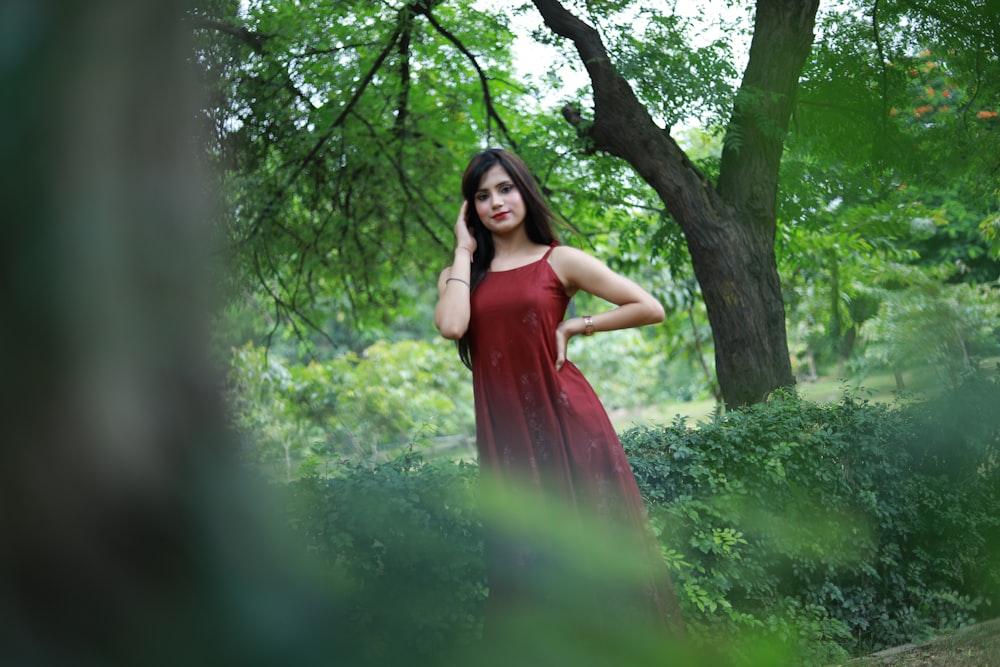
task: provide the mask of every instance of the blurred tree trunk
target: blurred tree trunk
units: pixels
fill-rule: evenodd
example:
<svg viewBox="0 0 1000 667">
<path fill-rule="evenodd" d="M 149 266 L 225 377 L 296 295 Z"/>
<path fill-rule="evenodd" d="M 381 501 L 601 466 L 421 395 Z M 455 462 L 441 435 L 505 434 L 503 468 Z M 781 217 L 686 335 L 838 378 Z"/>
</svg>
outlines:
<svg viewBox="0 0 1000 667">
<path fill-rule="evenodd" d="M 0 343 L 4 435 L 0 471 L 0 616 L 3 620 L 0 663 L 10 665 L 250 664 L 240 645 L 252 636 L 254 647 L 273 649 L 267 631 L 224 598 L 237 589 L 243 606 L 257 594 L 231 563 L 249 564 L 268 550 L 247 537 L 241 509 L 248 497 L 225 473 L 229 442 L 219 392 L 219 377 L 209 362 L 209 321 L 213 289 L 211 223 L 203 198 L 208 180 L 198 168 L 195 123 L 198 106 L 183 18 L 187 1 L 105 0 L 90 2 L 32 0 L 16 2 L 5 13 L 7 35 L 17 35 L 0 56 L 0 104 L 3 223 L 1 296 L 5 307 Z"/>
<path fill-rule="evenodd" d="M 178 618 L 166 611 L 192 593 L 188 577 L 194 556 L 185 532 L 190 526 L 184 505 L 200 460 L 212 458 L 211 445 L 222 443 L 214 381 L 206 361 L 206 221 L 199 211 L 190 128 L 192 92 L 185 70 L 186 50 L 177 30 L 185 2 L 104 1 L 91 3 L 59 2 L 19 3 L 34 10 L 7 15 L 21 23 L 7 28 L 22 35 L 11 82 L 23 87 L 2 96 L 3 150 L 5 225 L 3 299 L 7 305 L 2 342 L 5 419 L 4 457 L 0 482 L 3 570 L 14 582 L 1 598 L 7 626 L 17 617 L 19 640 L 4 644 L 8 664 L 101 664 L 122 660 L 155 629 L 170 634 Z"/>
</svg>

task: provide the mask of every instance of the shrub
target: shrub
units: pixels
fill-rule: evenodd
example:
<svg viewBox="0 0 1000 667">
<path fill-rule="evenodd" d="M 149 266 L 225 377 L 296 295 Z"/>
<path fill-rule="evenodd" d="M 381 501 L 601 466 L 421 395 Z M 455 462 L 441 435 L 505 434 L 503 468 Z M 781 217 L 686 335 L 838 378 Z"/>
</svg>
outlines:
<svg viewBox="0 0 1000 667">
<path fill-rule="evenodd" d="M 983 605 L 998 600 L 997 539 L 1000 510 L 1000 472 L 997 455 L 1000 432 L 1000 391 L 996 382 L 975 380 L 939 403 L 895 408 L 845 395 L 838 404 L 818 405 L 788 395 L 721 417 L 694 430 L 680 420 L 665 428 L 635 428 L 622 438 L 664 544 L 674 550 L 679 594 L 696 631 L 713 636 L 753 631 L 775 636 L 808 636 L 807 646 L 840 644 L 852 652 L 873 650 L 969 623 Z"/>
<path fill-rule="evenodd" d="M 426 462 L 410 452 L 373 467 L 344 461 L 336 477 L 321 477 L 307 468 L 303 477 L 289 485 L 290 501 L 288 509 L 291 525 L 303 538 L 307 549 L 340 574 L 349 587 L 338 592 L 351 605 L 352 641 L 361 664 L 425 664 L 426 658 L 470 643 L 479 635 L 486 589 L 481 526 L 476 510 L 475 483 L 479 475 L 475 465 L 442 461 Z"/>
<path fill-rule="evenodd" d="M 413 443 L 442 438 L 462 440 L 474 433 L 471 384 L 463 367 L 455 361 L 455 353 L 449 341 L 440 338 L 432 342 L 417 341 L 375 342 L 361 354 L 346 352 L 328 360 L 299 364 L 282 359 L 278 354 L 249 344 L 232 352 L 228 398 L 236 428 L 245 436 L 244 460 L 260 464 L 281 462 L 287 481 L 294 477 L 294 468 L 308 457 L 333 453 L 358 459 L 382 459 L 395 455 Z"/>
<path fill-rule="evenodd" d="M 785 395 L 690 429 L 682 419 L 666 427 L 631 429 L 622 438 L 659 534 L 691 636 L 713 650 L 724 645 L 737 664 L 823 664 L 973 622 L 1000 599 L 1000 413 L 1000 383 L 976 378 L 934 402 L 892 407 L 846 395 L 836 404 L 819 405 Z M 477 467 L 471 464 L 423 460 L 409 453 L 373 466 L 345 462 L 327 479 L 307 465 L 300 480 L 290 484 L 289 520 L 312 552 L 351 584 L 336 592 L 352 610 L 350 642 L 359 664 L 445 664 L 440 658 L 473 645 L 481 626 L 486 587 Z M 554 651 L 572 651 L 548 634 Z"/>
</svg>

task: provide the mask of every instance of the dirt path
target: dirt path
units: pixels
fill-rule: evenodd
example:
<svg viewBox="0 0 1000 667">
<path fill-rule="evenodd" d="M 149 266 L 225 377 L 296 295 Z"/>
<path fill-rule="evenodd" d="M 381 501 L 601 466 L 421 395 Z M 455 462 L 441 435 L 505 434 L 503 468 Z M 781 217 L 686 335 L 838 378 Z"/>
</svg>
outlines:
<svg viewBox="0 0 1000 667">
<path fill-rule="evenodd" d="M 850 661 L 844 666 L 857 667 L 1000 667 L 1000 618 L 963 629 L 952 634 L 918 645 L 907 645 L 880 652 L 867 657 Z"/>
</svg>

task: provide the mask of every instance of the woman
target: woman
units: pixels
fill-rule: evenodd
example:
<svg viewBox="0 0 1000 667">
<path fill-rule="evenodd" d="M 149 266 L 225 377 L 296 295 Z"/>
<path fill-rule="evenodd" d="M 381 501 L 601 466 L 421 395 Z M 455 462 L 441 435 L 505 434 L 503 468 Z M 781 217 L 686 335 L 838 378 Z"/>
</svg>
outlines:
<svg viewBox="0 0 1000 667">
<path fill-rule="evenodd" d="M 482 472 L 506 486 L 524 488 L 547 505 L 565 504 L 582 517 L 595 517 L 614 526 L 627 525 L 650 566 L 641 587 L 644 607 L 654 609 L 658 624 L 679 629 L 680 621 L 670 581 L 650 531 L 643 502 L 622 446 L 600 401 L 579 370 L 566 357 L 567 344 L 571 337 L 661 322 L 665 310 L 648 292 L 581 250 L 559 245 L 552 229 L 552 216 L 524 162 L 506 150 L 491 148 L 473 157 L 462 178 L 463 203 L 455 225 L 454 263 L 440 274 L 434 324 L 445 337 L 459 341 L 460 357 L 473 371 L 479 464 Z M 487 564 L 490 586 L 486 624 L 487 632 L 503 612 L 521 612 L 539 601 L 537 587 L 559 569 L 550 552 L 534 538 L 509 534 L 495 527 L 487 530 Z M 604 312 L 563 320 L 570 298 L 581 289 L 615 305 Z M 606 609 L 605 600 L 593 600 L 593 607 Z"/>
</svg>

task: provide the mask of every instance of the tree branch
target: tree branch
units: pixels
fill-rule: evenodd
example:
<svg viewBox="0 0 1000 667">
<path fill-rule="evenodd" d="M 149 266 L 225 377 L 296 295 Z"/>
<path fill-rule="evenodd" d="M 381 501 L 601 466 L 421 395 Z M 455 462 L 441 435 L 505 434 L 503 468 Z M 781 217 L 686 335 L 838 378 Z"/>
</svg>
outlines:
<svg viewBox="0 0 1000 667">
<path fill-rule="evenodd" d="M 423 187 L 412 188 L 411 181 L 404 168 L 402 161 L 398 159 L 388 159 L 389 163 L 393 165 L 396 170 L 399 182 L 403 190 L 409 197 L 413 198 L 415 193 L 417 198 L 425 204 L 429 210 L 434 211 L 435 207 L 426 197 L 423 193 Z M 379 146 L 379 150 L 385 155 L 389 156 L 389 149 L 382 144 L 375 129 L 367 119 L 355 113 L 355 118 L 367 128 L 371 139 Z M 446 244 L 427 223 L 423 217 L 417 216 L 417 222 L 437 245 L 446 248 Z"/>
<path fill-rule="evenodd" d="M 512 148 L 517 151 L 517 144 L 510 135 L 505 123 L 496 110 L 493 104 L 489 84 L 489 79 L 478 63 L 475 57 L 469 50 L 457 37 L 438 22 L 428 11 L 425 15 L 432 26 L 449 41 L 470 61 L 477 72 L 483 92 L 484 102 L 487 112 L 488 118 L 495 120 L 500 130 Z"/>
<path fill-rule="evenodd" d="M 629 83 L 618 71 L 612 62 L 597 30 L 571 13 L 557 0 L 533 0 L 545 23 L 555 34 L 572 40 L 592 82 L 594 105 L 594 120 L 589 125 L 578 109 L 568 105 L 562 111 L 564 117 L 578 130 L 579 135 L 594 142 L 585 152 L 599 150 L 626 160 L 657 193 L 668 207 L 672 216 L 688 231 L 696 224 L 687 214 L 690 209 L 683 205 L 684 200 L 697 195 L 713 206 L 716 198 L 705 176 L 690 160 L 666 130 L 657 126 L 646 108 L 638 99 Z"/>
<path fill-rule="evenodd" d="M 888 111 L 888 73 L 881 34 L 878 15 L 880 2 L 878 0 L 874 0 L 871 17 L 873 36 L 874 41 L 877 48 L 878 60 L 880 71 L 880 77 L 882 104 L 881 124 L 883 134 L 886 133 L 889 116 Z"/>
<path fill-rule="evenodd" d="M 409 15 L 404 10 L 401 14 L 395 30 L 383 49 L 360 82 L 354 93 L 328 128 L 316 141 L 310 151 L 304 156 L 291 174 L 285 179 L 284 184 L 277 189 L 254 219 L 249 234 L 236 245 L 244 245 L 252 239 L 259 231 L 261 221 L 269 217 L 287 189 L 316 158 L 327 141 L 332 137 L 334 132 L 344 121 L 358 102 L 380 68 L 397 43 L 404 28 L 404 24 Z"/>
<path fill-rule="evenodd" d="M 405 135 L 410 85 L 410 45 L 412 33 L 412 23 L 407 21 L 399 42 L 400 69 L 399 73 L 401 85 L 397 100 L 395 126 L 397 136 L 401 142 Z"/>
<path fill-rule="evenodd" d="M 252 48 L 257 54 L 261 55 L 265 54 L 264 44 L 272 36 L 253 31 L 243 26 L 237 26 L 214 19 L 199 16 L 184 19 L 196 29 L 210 30 L 223 33 L 235 37 Z"/>
<path fill-rule="evenodd" d="M 238 26 L 214 19 L 203 17 L 193 17 L 185 20 L 195 29 L 211 30 L 232 36 L 249 46 L 257 55 L 262 56 L 268 55 L 264 44 L 273 36 L 253 31 L 243 26 Z M 281 67 L 281 74 L 283 82 L 283 87 L 311 107 L 312 103 L 308 96 L 297 87 L 285 68 Z"/>
</svg>

